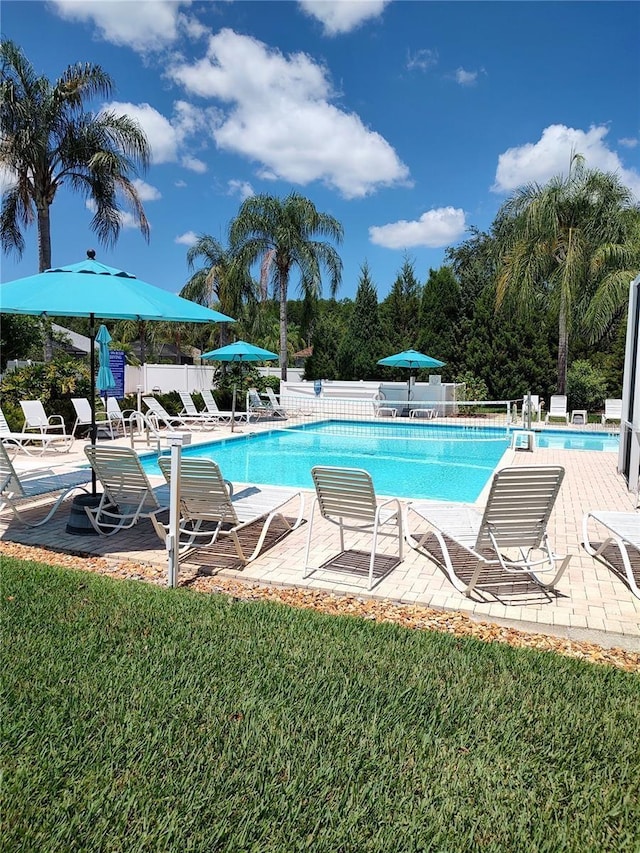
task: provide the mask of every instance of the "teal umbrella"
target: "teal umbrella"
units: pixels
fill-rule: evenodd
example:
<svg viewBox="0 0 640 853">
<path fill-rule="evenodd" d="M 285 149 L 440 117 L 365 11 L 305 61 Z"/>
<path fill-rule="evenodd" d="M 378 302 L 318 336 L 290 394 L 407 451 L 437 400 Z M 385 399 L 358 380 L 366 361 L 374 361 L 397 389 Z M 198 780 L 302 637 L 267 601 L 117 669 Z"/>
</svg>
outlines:
<svg viewBox="0 0 640 853">
<path fill-rule="evenodd" d="M 271 360 L 276 360 L 280 357 L 271 351 L 255 346 L 241 340 L 234 343 L 206 353 L 201 356 L 202 359 L 214 360 L 226 362 L 234 362 L 242 364 L 244 362 L 255 362 Z M 231 430 L 234 431 L 236 395 L 236 387 L 234 384 L 232 400 L 232 407 Z"/>
<path fill-rule="evenodd" d="M 409 368 L 408 393 L 408 402 L 410 398 L 411 384 L 411 369 L 443 367 L 445 363 L 412 349 L 410 349 L 379 360 L 377 363 L 384 366 Z"/>
<path fill-rule="evenodd" d="M 116 384 L 110 365 L 109 344 L 111 337 L 105 325 L 101 324 L 95 339 L 99 346 L 98 355 L 99 367 L 97 375 L 96 384 L 97 390 L 101 392 L 106 392 L 115 388 Z"/>
<path fill-rule="evenodd" d="M 234 322 L 232 318 L 140 280 L 133 274 L 107 266 L 95 260 L 95 251 L 88 250 L 86 260 L 68 266 L 51 268 L 39 274 L 0 284 L 0 312 L 17 314 L 47 316 L 89 317 L 92 424 L 90 434 L 91 443 L 95 445 L 97 432 L 95 416 L 96 373 L 95 367 L 95 318 L 114 319 L 153 320 L 202 323 L 213 322 Z M 92 489 L 95 495 L 95 476 Z"/>
</svg>

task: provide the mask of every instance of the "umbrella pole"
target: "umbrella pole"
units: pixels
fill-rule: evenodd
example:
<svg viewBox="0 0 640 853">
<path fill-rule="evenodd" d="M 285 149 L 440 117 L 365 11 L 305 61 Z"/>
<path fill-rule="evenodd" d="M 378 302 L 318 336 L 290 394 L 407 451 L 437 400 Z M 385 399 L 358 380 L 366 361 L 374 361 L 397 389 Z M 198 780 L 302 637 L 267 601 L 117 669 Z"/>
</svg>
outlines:
<svg viewBox="0 0 640 853">
<path fill-rule="evenodd" d="M 96 381 L 95 358 L 95 314 L 90 312 L 89 323 L 90 349 L 90 377 L 91 387 L 90 402 L 91 414 L 90 443 L 95 447 L 97 435 L 95 404 Z M 96 476 L 95 471 L 92 467 L 92 494 L 96 495 Z"/>
<path fill-rule="evenodd" d="M 235 383 L 233 387 L 232 402 L 232 407 L 231 428 L 231 432 L 235 431 L 234 430 L 235 420 L 236 398 L 236 386 Z"/>
</svg>

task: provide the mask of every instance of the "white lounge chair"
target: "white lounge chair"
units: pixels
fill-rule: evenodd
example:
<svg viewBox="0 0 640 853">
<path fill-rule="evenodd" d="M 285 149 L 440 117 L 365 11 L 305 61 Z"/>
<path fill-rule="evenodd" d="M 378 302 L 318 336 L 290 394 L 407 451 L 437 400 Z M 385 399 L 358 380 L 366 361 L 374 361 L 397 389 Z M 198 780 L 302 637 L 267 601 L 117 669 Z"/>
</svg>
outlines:
<svg viewBox="0 0 640 853">
<path fill-rule="evenodd" d="M 116 397 L 107 397 L 106 412 L 114 427 L 117 431 L 121 431 L 123 435 L 127 435 L 128 430 L 136 429 L 139 425 L 136 417 L 139 413 L 134 409 L 130 409 L 122 410 Z"/>
<path fill-rule="evenodd" d="M 591 556 L 607 560 L 607 551 L 610 546 L 617 547 L 622 561 L 622 566 L 626 580 L 632 592 L 636 597 L 640 598 L 640 512 L 614 512 L 594 510 L 586 513 L 583 519 L 583 541 L 585 549 Z M 589 535 L 589 523 L 591 519 L 606 528 L 608 534 L 600 544 L 593 543 Z M 608 560 L 609 564 L 620 570 L 612 560 Z"/>
<path fill-rule="evenodd" d="M 3 444 L 0 442 L 0 511 L 8 507 L 19 522 L 31 527 L 37 527 L 47 522 L 53 515 L 64 499 L 76 490 L 87 491 L 85 487 L 92 477 L 89 470 L 55 474 L 49 470 L 34 471 L 20 475 L 16 472 Z M 54 504 L 45 517 L 36 523 L 27 520 L 22 516 L 20 508 L 27 504 L 46 497 L 56 498 Z"/>
<path fill-rule="evenodd" d="M 70 449 L 75 437 L 66 433 L 66 429 L 63 417 L 60 415 L 55 415 L 47 416 L 42 403 L 39 399 L 19 402 L 24 414 L 23 432 L 33 431 L 41 435 L 54 436 L 58 439 L 59 445 L 66 450 Z"/>
<path fill-rule="evenodd" d="M 550 397 L 549 409 L 546 415 L 545 422 L 548 424 L 551 419 L 564 419 L 567 425 L 569 424 L 569 413 L 567 409 L 567 399 L 566 395 L 555 395 Z"/>
<path fill-rule="evenodd" d="M 202 419 L 180 415 L 170 415 L 158 400 L 152 397 L 143 397 L 142 401 L 147 407 L 150 413 L 156 421 L 159 426 L 163 425 L 170 429 L 180 428 L 190 430 L 197 428 L 202 428 L 203 424 Z"/>
<path fill-rule="evenodd" d="M 402 516 L 400 503 L 396 498 L 378 504 L 371 477 L 368 472 L 361 469 L 315 466 L 311 471 L 316 493 L 310 517 L 305 554 L 303 577 L 307 577 L 319 569 L 333 571 L 367 573 L 369 590 L 403 560 Z M 314 519 L 316 508 L 324 519 L 339 527 L 341 554 L 324 562 L 318 569 L 309 567 L 309 561 Z M 354 551 L 344 552 L 344 530 L 372 533 L 371 552 Z M 398 538 L 398 558 L 376 554 L 378 536 L 392 536 Z M 376 558 L 384 567 L 375 580 Z M 388 525 L 395 528 L 390 532 L 382 528 Z"/>
<path fill-rule="evenodd" d="M 394 406 L 389 406 L 385 405 L 386 398 L 383 392 L 380 391 L 373 395 L 373 408 L 375 417 L 397 417 L 397 408 Z"/>
<path fill-rule="evenodd" d="M 37 452 L 39 456 L 48 450 L 67 450 L 69 446 L 67 438 L 59 435 L 50 435 L 45 433 L 23 432 L 16 432 L 11 430 L 1 409 L 0 411 L 0 442 L 6 446 L 15 450 L 22 450 L 28 455 L 33 455 Z"/>
<path fill-rule="evenodd" d="M 91 410 L 90 401 L 86 398 L 73 398 L 71 401 L 76 413 L 76 419 L 71 434 L 75 439 L 76 430 L 80 427 L 91 427 Z M 95 418 L 98 435 L 101 431 L 108 434 L 113 440 L 114 436 L 113 424 L 107 413 L 103 411 L 95 411 Z"/>
<path fill-rule="evenodd" d="M 200 391 L 208 414 L 221 423 L 231 423 L 231 419 L 235 416 L 235 421 L 239 423 L 247 420 L 247 414 L 244 412 L 233 412 L 225 410 L 220 410 L 210 389 L 204 389 Z"/>
<path fill-rule="evenodd" d="M 605 410 L 601 417 L 601 422 L 603 426 L 608 421 L 616 421 L 620 424 L 622 417 L 622 399 L 610 398 L 605 400 Z"/>
<path fill-rule="evenodd" d="M 248 423 L 254 417 L 257 421 L 261 418 L 270 418 L 274 414 L 272 408 L 261 399 L 257 389 L 252 388 L 247 391 L 247 402 L 246 406 Z"/>
<path fill-rule="evenodd" d="M 112 535 L 122 529 L 130 528 L 143 518 L 147 518 L 169 506 L 169 488 L 165 485 L 153 487 L 141 465 L 138 455 L 131 448 L 103 445 L 85 447 L 85 453 L 104 491 L 97 507 L 84 507 L 93 528 L 102 535 Z"/>
<path fill-rule="evenodd" d="M 548 522 L 564 476 L 564 470 L 561 466 L 506 467 L 494 475 L 486 505 L 483 512 L 472 506 L 453 503 L 411 502 L 407 508 L 407 540 L 414 549 L 423 549 L 436 562 L 443 565 L 451 581 L 458 590 L 470 596 L 486 568 L 497 567 L 506 573 L 526 574 L 543 588 L 554 589 L 568 565 L 570 556 L 559 557 L 553 553 L 547 531 Z M 469 555 L 476 561 L 470 580 L 462 580 L 456 570 L 457 549 L 462 549 L 468 562 Z M 428 523 L 432 529 L 419 535 L 408 532 L 411 512 Z M 440 549 L 432 550 L 432 535 L 436 538 Z M 550 574 L 550 580 L 542 579 L 541 574 Z"/>
<path fill-rule="evenodd" d="M 180 558 L 198 548 L 209 547 L 223 537 L 231 537 L 239 559 L 248 564 L 259 555 L 270 527 L 275 518 L 279 518 L 284 522 L 285 532 L 296 529 L 302 523 L 304 507 L 304 496 L 299 490 L 272 486 L 237 484 L 233 485 L 223 479 L 219 466 L 212 459 L 182 456 L 180 467 Z M 251 553 L 246 553 L 238 535 L 243 529 L 262 521 L 260 533 Z M 298 514 L 292 525 L 283 513 L 283 507 L 295 498 L 299 500 Z M 160 457 L 159 465 L 168 483 L 171 477 L 171 458 Z M 165 539 L 169 528 L 154 516 L 152 520 L 160 538 Z"/>
<path fill-rule="evenodd" d="M 280 404 L 272 388 L 266 387 L 265 391 L 273 413 L 275 415 L 286 419 L 288 416 L 287 412 Z"/>
<path fill-rule="evenodd" d="M 190 393 L 185 391 L 178 391 L 180 398 L 183 405 L 183 409 L 179 416 L 192 419 L 196 422 L 201 422 L 204 428 L 213 429 L 217 420 L 207 411 L 200 412 L 197 408 Z"/>
</svg>

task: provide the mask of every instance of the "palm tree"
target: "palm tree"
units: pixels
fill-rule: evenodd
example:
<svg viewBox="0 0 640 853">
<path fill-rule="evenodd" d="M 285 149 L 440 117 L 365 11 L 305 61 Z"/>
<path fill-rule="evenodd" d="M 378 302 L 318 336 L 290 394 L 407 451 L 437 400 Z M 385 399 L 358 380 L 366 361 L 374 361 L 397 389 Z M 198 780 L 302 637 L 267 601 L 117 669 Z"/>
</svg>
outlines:
<svg viewBox="0 0 640 853">
<path fill-rule="evenodd" d="M 233 252 L 225 248 L 213 237 L 207 234 L 199 236 L 197 242 L 187 251 L 187 262 L 191 270 L 200 258 L 205 263 L 189 280 L 180 292 L 180 296 L 210 308 L 217 302 L 222 313 L 235 317 L 241 314 L 244 302 L 251 302 L 255 300 L 254 285 L 247 269 Z M 220 326 L 220 344 L 224 345 L 226 341 L 227 324 L 223 323 Z"/>
<path fill-rule="evenodd" d="M 102 243 L 112 245 L 118 238 L 121 226 L 119 201 L 123 198 L 129 205 L 145 238 L 149 238 L 149 227 L 138 193 L 130 178 L 149 165 L 150 145 L 140 126 L 131 118 L 106 110 L 96 114 L 85 110 L 85 101 L 98 95 L 109 96 L 113 88 L 112 79 L 99 65 L 85 63 L 69 66 L 54 84 L 43 76 L 37 76 L 33 67 L 16 44 L 4 39 L 0 44 L 0 164 L 16 179 L 4 193 L 0 218 L 0 235 L 4 251 L 15 251 L 20 257 L 25 249 L 21 227 L 37 222 L 40 273 L 51 266 L 50 208 L 60 186 L 64 183 L 95 203 L 95 213 L 90 225 Z"/>
<path fill-rule="evenodd" d="M 600 335 L 625 303 L 629 281 L 637 274 L 639 249 L 633 238 L 637 232 L 638 212 L 629 189 L 623 185 L 617 175 L 585 169 L 583 157 L 573 155 L 569 175 L 555 177 L 543 186 L 532 184 L 518 190 L 501 208 L 495 226 L 497 244 L 501 251 L 497 280 L 496 303 L 498 308 L 508 294 L 516 295 L 522 312 L 531 315 L 537 310 L 552 310 L 558 323 L 557 392 L 565 394 L 570 336 L 576 328 L 590 329 L 592 336 Z"/>
<path fill-rule="evenodd" d="M 287 380 L 287 300 L 289 279 L 292 268 L 297 267 L 300 273 L 300 290 L 305 298 L 317 299 L 321 294 L 321 267 L 329 272 L 331 296 L 335 296 L 341 280 L 342 262 L 334 247 L 314 237 L 327 237 L 340 244 L 344 233 L 341 224 L 332 216 L 319 212 L 311 201 L 294 192 L 283 200 L 269 195 L 252 196 L 244 201 L 237 216 L 230 225 L 230 246 L 248 269 L 256 262 L 261 261 L 261 281 L 264 285 L 271 276 L 279 303 L 281 379 Z"/>
</svg>

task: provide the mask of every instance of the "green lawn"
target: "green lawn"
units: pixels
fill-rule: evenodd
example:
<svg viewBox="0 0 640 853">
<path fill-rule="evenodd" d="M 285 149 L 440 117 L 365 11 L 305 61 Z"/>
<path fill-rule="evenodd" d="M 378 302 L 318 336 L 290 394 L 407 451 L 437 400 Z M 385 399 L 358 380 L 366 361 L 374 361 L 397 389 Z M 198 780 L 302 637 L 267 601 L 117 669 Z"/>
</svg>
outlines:
<svg viewBox="0 0 640 853">
<path fill-rule="evenodd" d="M 283 851 L 499 851 L 639 851 L 640 840 L 640 676 L 552 655 L 318 613 L 103 578 L 4 558 L 2 574 L 3 759 L 2 850 L 71 853 L 75 851 Z"/>
</svg>

